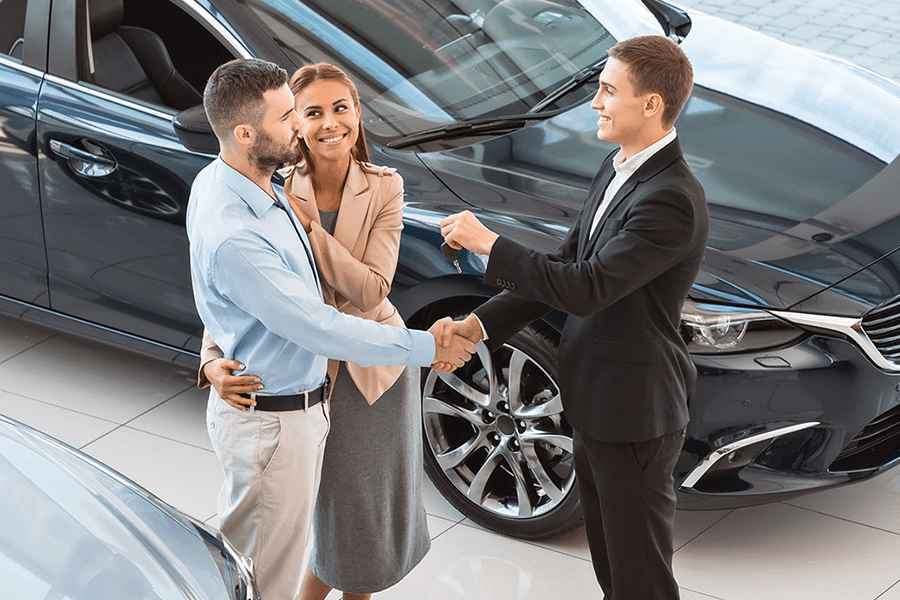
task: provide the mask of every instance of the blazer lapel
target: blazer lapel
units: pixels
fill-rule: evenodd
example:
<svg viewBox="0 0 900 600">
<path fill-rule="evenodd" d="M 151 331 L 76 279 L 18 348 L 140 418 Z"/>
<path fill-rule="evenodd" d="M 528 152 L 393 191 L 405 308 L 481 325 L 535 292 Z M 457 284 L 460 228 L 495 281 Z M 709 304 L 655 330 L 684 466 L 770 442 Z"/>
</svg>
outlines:
<svg viewBox="0 0 900 600">
<path fill-rule="evenodd" d="M 343 191 L 335 227 L 334 236 L 340 243 L 352 253 L 362 232 L 364 222 L 369 209 L 372 190 L 370 189 L 368 179 L 360 166 L 355 160 L 351 160 L 350 167 Z"/>
<path fill-rule="evenodd" d="M 312 182 L 309 176 L 299 173 L 295 169 L 289 179 L 285 188 L 289 193 L 289 197 L 295 210 L 300 211 L 315 222 L 321 224 L 318 207 Z"/>
<path fill-rule="evenodd" d="M 677 159 L 681 158 L 682 154 L 679 142 L 675 140 L 663 147 L 638 169 L 625 183 L 616 194 L 604 214 L 593 235 L 585 245 L 584 252 L 581 256 L 582 260 L 592 253 L 597 240 L 606 222 L 613 213 L 636 188 L 640 184 L 651 179 Z"/>
</svg>

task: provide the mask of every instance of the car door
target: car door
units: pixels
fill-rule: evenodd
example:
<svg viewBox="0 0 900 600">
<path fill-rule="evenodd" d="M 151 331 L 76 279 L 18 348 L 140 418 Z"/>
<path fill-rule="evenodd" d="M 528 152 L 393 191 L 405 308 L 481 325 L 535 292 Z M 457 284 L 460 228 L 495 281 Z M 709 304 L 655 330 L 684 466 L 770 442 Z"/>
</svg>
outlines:
<svg viewBox="0 0 900 600">
<path fill-rule="evenodd" d="M 47 307 L 49 303 L 47 291 L 47 270 L 40 210 L 41 200 L 38 190 L 37 155 L 35 131 L 37 98 L 43 81 L 46 64 L 47 25 L 50 0 L 5 0 L 0 3 L 0 121 L 0 178 L 3 188 L 0 198 L 0 298 L 8 301 L 0 303 L 0 310 L 17 315 L 28 309 L 21 302 Z"/>
<path fill-rule="evenodd" d="M 135 76 L 135 63 L 128 47 L 121 46 L 120 28 L 137 23 L 158 29 L 170 28 L 168 45 L 176 47 L 183 62 L 192 44 L 198 53 L 195 63 L 208 62 L 209 73 L 219 63 L 247 51 L 194 1 L 163 2 L 82 0 L 54 0 L 51 21 L 49 75 L 40 96 L 37 129 L 40 151 L 39 161 L 52 307 L 55 311 L 176 349 L 198 352 L 202 326 L 196 313 L 191 287 L 185 213 L 191 184 L 197 172 L 214 158 L 213 154 L 191 151 L 182 144 L 172 124 L 179 109 L 166 105 L 154 84 Z M 190 64 L 181 71 L 202 86 L 208 73 L 192 73 Z"/>
</svg>

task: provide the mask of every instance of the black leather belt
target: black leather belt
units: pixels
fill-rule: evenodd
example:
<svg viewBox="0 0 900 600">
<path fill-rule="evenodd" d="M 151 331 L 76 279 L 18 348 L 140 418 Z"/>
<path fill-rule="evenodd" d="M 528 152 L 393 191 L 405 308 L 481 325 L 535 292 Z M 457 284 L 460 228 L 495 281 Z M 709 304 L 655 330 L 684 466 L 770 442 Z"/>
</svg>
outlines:
<svg viewBox="0 0 900 600">
<path fill-rule="evenodd" d="M 254 393 L 248 394 L 241 394 L 242 397 L 256 400 L 255 410 L 252 406 L 250 410 L 254 410 L 271 412 L 305 410 L 322 402 L 326 399 L 328 390 L 329 381 L 326 377 L 326 382 L 321 386 L 313 390 L 294 395 L 258 395 Z"/>
</svg>

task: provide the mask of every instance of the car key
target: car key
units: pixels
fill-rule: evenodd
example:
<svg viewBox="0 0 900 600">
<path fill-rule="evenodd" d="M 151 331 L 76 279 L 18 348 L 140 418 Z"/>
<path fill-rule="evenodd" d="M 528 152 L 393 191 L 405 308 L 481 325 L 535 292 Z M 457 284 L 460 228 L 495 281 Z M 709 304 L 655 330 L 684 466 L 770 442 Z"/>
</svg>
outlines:
<svg viewBox="0 0 900 600">
<path fill-rule="evenodd" d="M 458 273 L 462 274 L 462 269 L 459 260 L 459 250 L 452 247 L 446 243 L 442 243 L 441 250 L 444 255 L 447 259 L 454 267 Z"/>
</svg>

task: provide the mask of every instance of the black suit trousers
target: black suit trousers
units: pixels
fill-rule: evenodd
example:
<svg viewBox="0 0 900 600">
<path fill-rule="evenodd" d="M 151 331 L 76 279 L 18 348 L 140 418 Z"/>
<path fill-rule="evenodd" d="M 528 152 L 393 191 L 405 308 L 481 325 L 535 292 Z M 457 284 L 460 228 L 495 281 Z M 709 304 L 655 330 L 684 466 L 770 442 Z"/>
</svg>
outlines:
<svg viewBox="0 0 900 600">
<path fill-rule="evenodd" d="M 684 441 L 684 428 L 676 432 L 646 441 L 631 443 L 606 443 L 587 438 L 576 430 L 574 434 L 574 454 L 576 470 L 590 551 L 597 579 L 607 600 L 679 600 L 679 590 L 672 571 L 673 541 L 676 500 L 673 477 L 673 470 Z"/>
</svg>

